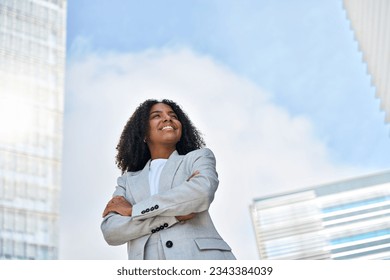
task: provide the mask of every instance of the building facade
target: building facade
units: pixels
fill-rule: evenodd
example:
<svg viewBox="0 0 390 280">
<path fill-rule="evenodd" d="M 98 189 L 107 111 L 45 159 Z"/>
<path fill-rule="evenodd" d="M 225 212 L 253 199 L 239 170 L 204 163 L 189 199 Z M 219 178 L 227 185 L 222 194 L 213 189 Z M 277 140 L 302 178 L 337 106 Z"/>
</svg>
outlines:
<svg viewBox="0 0 390 280">
<path fill-rule="evenodd" d="M 390 259 L 390 171 L 381 173 L 300 190 L 292 192 L 256 199 L 251 206 L 251 212 L 259 253 L 261 259 L 282 259 L 286 260 L 297 259 Z"/>
<path fill-rule="evenodd" d="M 64 93 L 66 0 L 0 0 L 0 259 L 58 259 L 58 229 L 61 162 Z"/>
<path fill-rule="evenodd" d="M 366 63 L 368 72 L 371 76 L 372 85 L 376 88 L 376 97 L 380 99 L 380 107 L 385 113 L 385 122 L 390 123 L 390 34 L 390 1 L 386 0 L 343 0 L 343 6 L 346 11 L 347 17 L 349 20 L 360 50 L 362 51 L 363 59 Z"/>
</svg>

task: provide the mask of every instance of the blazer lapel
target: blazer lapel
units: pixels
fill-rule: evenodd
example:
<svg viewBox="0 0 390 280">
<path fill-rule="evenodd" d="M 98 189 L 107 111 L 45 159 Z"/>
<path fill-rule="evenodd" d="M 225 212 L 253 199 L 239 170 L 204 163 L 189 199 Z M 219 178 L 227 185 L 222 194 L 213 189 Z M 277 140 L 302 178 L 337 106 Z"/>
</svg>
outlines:
<svg viewBox="0 0 390 280">
<path fill-rule="evenodd" d="M 184 157 L 180 155 L 179 155 L 177 151 L 174 151 L 169 158 L 164 167 L 162 171 L 159 183 L 159 191 L 160 193 L 170 189 L 172 186 L 173 180 L 176 174 L 177 170 L 181 163 Z"/>
<path fill-rule="evenodd" d="M 132 195 L 136 203 L 146 199 L 151 196 L 150 192 L 149 179 L 149 170 L 150 160 L 149 160 L 142 171 L 136 176 L 134 176 L 130 177 L 130 181 L 129 188 Z"/>
</svg>

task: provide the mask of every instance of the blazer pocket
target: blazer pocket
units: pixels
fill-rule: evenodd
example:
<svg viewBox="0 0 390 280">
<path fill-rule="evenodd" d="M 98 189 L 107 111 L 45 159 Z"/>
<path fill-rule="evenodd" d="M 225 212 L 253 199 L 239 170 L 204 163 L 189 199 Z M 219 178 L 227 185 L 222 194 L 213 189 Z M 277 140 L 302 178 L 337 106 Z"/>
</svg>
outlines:
<svg viewBox="0 0 390 280">
<path fill-rule="evenodd" d="M 199 250 L 213 250 L 231 251 L 231 249 L 230 247 L 224 240 L 215 238 L 199 238 L 194 240 Z"/>
</svg>

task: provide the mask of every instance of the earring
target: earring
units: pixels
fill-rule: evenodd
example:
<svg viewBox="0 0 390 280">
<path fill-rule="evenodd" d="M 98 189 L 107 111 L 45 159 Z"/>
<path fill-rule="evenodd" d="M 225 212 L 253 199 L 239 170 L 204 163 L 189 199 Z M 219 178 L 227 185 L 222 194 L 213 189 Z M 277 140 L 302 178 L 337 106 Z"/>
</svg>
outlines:
<svg viewBox="0 0 390 280">
<path fill-rule="evenodd" d="M 146 138 L 144 138 L 143 142 L 146 143 Z"/>
</svg>

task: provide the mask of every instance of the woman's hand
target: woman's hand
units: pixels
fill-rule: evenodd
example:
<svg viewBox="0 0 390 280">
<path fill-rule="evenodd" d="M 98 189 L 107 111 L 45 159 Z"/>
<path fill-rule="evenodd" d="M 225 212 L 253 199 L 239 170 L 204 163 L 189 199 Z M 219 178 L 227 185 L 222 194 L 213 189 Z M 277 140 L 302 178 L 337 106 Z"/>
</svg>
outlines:
<svg viewBox="0 0 390 280">
<path fill-rule="evenodd" d="M 191 219 L 195 217 L 196 213 L 191 213 L 191 214 L 179 216 L 175 216 L 177 220 L 180 220 L 178 221 L 183 222 Z"/>
<path fill-rule="evenodd" d="M 132 204 L 127 201 L 123 196 L 115 196 L 108 202 L 105 208 L 102 216 L 104 217 L 108 215 L 108 213 L 113 212 L 117 213 L 123 216 L 131 216 L 132 214 Z"/>
<path fill-rule="evenodd" d="M 186 180 L 187 182 L 191 180 L 190 179 L 199 174 L 201 173 L 197 170 Z"/>
</svg>

